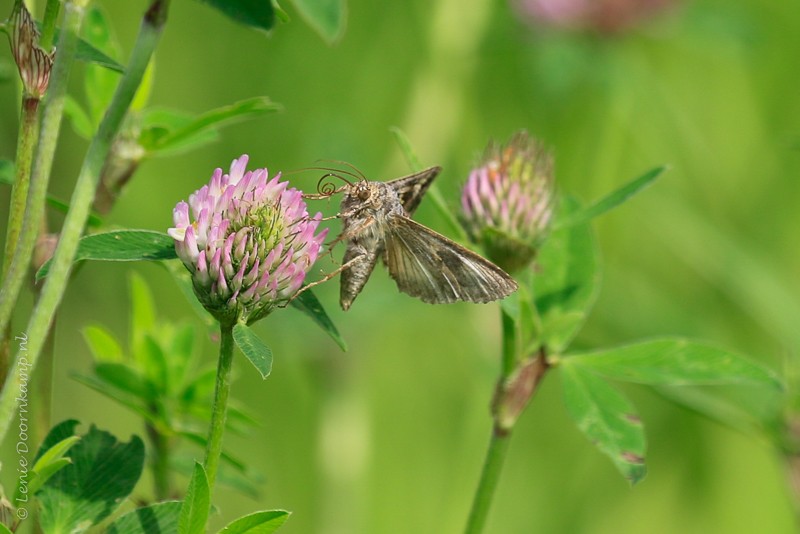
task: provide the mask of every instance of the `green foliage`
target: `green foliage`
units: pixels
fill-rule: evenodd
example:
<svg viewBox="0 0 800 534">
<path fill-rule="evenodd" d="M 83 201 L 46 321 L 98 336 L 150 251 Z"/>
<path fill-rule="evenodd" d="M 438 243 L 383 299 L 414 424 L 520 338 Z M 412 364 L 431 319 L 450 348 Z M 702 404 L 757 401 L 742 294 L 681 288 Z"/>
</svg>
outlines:
<svg viewBox="0 0 800 534">
<path fill-rule="evenodd" d="M 561 367 L 561 375 L 565 405 L 578 427 L 596 447 L 609 456 L 623 475 L 634 484 L 644 477 L 646 470 L 644 463 L 645 439 L 642 423 L 634 408 L 624 396 L 604 381 L 566 360 Z"/>
<path fill-rule="evenodd" d="M 144 447 L 142 441 L 134 435 L 129 443 L 120 442 L 110 434 L 91 426 L 88 433 L 82 436 L 78 442 L 73 444 L 69 451 L 71 462 L 52 475 L 36 494 L 40 505 L 40 521 L 44 532 L 61 533 L 81 532 L 107 518 L 130 493 L 141 475 L 144 459 Z M 58 435 L 68 428 L 73 432 L 77 422 L 72 420 L 65 426 L 56 427 Z M 44 458 L 49 449 L 43 445 L 40 458 Z"/>
<path fill-rule="evenodd" d="M 303 19 L 329 44 L 337 42 L 342 36 L 344 32 L 346 20 L 345 14 L 346 12 L 345 0 L 291 0 Z"/>
<path fill-rule="evenodd" d="M 314 293 L 310 290 L 305 290 L 290 303 L 294 307 L 301 311 L 307 315 L 334 340 L 343 351 L 347 351 L 347 346 L 345 341 L 321 304 Z"/>
<path fill-rule="evenodd" d="M 661 174 L 667 170 L 666 165 L 652 169 L 604 197 L 587 207 L 573 212 L 567 217 L 557 221 L 555 225 L 556 229 L 585 223 L 615 208 L 646 188 L 656 180 Z"/>
<path fill-rule="evenodd" d="M 0 184 L 10 186 L 14 184 L 15 177 L 14 164 L 7 160 L 0 160 Z M 70 206 L 65 202 L 52 195 L 48 194 L 46 198 L 48 205 L 62 213 L 66 213 Z M 89 217 L 87 224 L 92 227 L 96 227 L 102 225 L 102 220 L 96 214 L 92 213 Z"/>
<path fill-rule="evenodd" d="M 81 238 L 75 258 L 75 262 L 85 260 L 118 261 L 164 260 L 176 258 L 174 240 L 166 234 L 148 230 L 120 230 L 89 235 Z M 40 280 L 47 276 L 51 261 L 47 261 L 36 274 L 36 279 Z"/>
<path fill-rule="evenodd" d="M 641 342 L 625 346 L 582 353 L 568 356 L 570 362 L 583 368 L 612 379 L 643 384 L 679 386 L 686 385 L 752 385 L 781 389 L 781 383 L 774 373 L 753 361 L 724 349 L 684 339 L 660 339 Z"/>
<path fill-rule="evenodd" d="M 273 27 L 275 20 L 275 14 L 273 6 L 271 2 L 260 0 L 195 0 L 201 3 L 204 3 L 216 9 L 226 16 L 239 23 L 262 30 L 269 30 Z"/>
<path fill-rule="evenodd" d="M 136 509 L 123 515 L 108 526 L 107 534 L 151 534 L 176 532 L 182 505 L 181 501 L 167 501 Z"/>
<path fill-rule="evenodd" d="M 196 463 L 192 477 L 184 500 L 180 511 L 180 515 L 178 525 L 178 534 L 200 534 L 205 532 L 205 527 L 210 508 L 210 493 L 208 481 L 204 468 L 201 464 Z"/>
<path fill-rule="evenodd" d="M 256 512 L 242 517 L 233 521 L 220 531 L 219 534 L 270 534 L 276 530 L 285 523 L 289 516 L 289 512 L 282 510 L 272 510 Z"/>
<path fill-rule="evenodd" d="M 170 450 L 161 452 L 171 457 L 170 468 L 182 472 L 184 465 L 177 460 L 182 439 L 204 451 L 206 444 L 204 429 L 210 418 L 210 406 L 214 387 L 215 367 L 212 363 L 198 364 L 196 329 L 189 323 L 174 324 L 158 318 L 152 293 L 143 279 L 134 273 L 129 281 L 131 298 L 129 339 L 126 349 L 109 330 L 99 325 L 90 325 L 82 331 L 95 363 L 91 375 L 73 374 L 76 380 L 124 406 L 141 417 L 151 432 L 158 436 L 156 441 L 170 443 Z M 229 476 L 219 478 L 224 484 L 229 478 L 237 488 L 245 488 L 248 493 L 254 494 L 258 492 L 246 479 L 259 476 L 242 463 L 227 453 L 223 453 L 224 467 L 246 477 Z M 256 424 L 254 419 L 233 402 L 229 409 L 228 430 L 244 435 Z"/>
<path fill-rule="evenodd" d="M 250 362 L 254 365 L 261 375 L 262 379 L 266 379 L 270 375 L 272 364 L 272 353 L 268 346 L 245 324 L 241 323 L 237 323 L 233 328 L 233 337 L 236 345 Z"/>
<path fill-rule="evenodd" d="M 550 353 L 557 354 L 563 352 L 585 321 L 597 296 L 600 280 L 600 269 L 599 256 L 592 232 L 587 222 L 554 231 L 542 247 L 539 254 L 537 263 L 540 270 L 533 276 L 532 291 L 535 299 L 533 306 L 541 320 L 541 331 L 538 335 Z M 578 208 L 576 201 L 566 198 L 561 200 L 559 217 L 563 217 L 575 212 Z"/>
</svg>

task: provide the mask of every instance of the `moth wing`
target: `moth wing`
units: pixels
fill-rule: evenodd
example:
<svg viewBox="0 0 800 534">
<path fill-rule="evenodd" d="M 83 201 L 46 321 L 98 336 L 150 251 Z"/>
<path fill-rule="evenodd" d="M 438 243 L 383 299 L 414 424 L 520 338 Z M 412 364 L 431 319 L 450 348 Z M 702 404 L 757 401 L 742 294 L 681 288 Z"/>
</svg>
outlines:
<svg viewBox="0 0 800 534">
<path fill-rule="evenodd" d="M 434 179 L 442 169 L 438 165 L 416 173 L 386 182 L 397 194 L 406 212 L 411 216 L 419 205 L 424 194 Z"/>
<path fill-rule="evenodd" d="M 388 223 L 389 227 L 386 234 L 385 260 L 390 274 L 401 291 L 429 303 L 439 304 L 460 301 L 483 303 L 501 299 L 516 291 L 518 285 L 507 273 L 486 259 L 426 227 L 406 217 L 392 217 Z"/>
</svg>

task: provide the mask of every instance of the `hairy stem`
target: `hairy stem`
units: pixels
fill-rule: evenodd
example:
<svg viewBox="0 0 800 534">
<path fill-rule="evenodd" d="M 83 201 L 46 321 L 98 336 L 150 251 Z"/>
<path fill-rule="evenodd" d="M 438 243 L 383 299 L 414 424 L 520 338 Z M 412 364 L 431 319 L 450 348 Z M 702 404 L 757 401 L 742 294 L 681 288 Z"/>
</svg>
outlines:
<svg viewBox="0 0 800 534">
<path fill-rule="evenodd" d="M 228 398 L 230 389 L 230 375 L 231 371 L 234 345 L 233 334 L 233 325 L 221 324 L 220 350 L 211 420 L 209 429 L 204 466 L 208 480 L 210 493 L 215 483 L 222 447 L 222 440 L 225 424 Z"/>
<path fill-rule="evenodd" d="M 143 19 L 130 60 L 116 90 L 111 103 L 87 152 L 71 199 L 70 206 L 41 296 L 29 321 L 26 332 L 31 339 L 27 356 L 28 364 L 33 369 L 42 348 L 42 343 L 65 290 L 81 234 L 86 223 L 105 159 L 139 85 L 160 37 L 166 17 L 170 0 L 153 0 Z M 9 386 L 15 375 L 14 371 L 18 365 L 16 361 L 0 397 L 0 442 L 4 438 L 10 424 L 11 414 L 16 406 L 16 388 Z M 79 24 L 73 28 L 66 27 L 66 34 L 78 33 Z M 82 0 L 81 19 L 88 0 Z M 68 3 L 67 16 L 73 11 Z M 63 59 L 61 47 L 57 59 Z M 26 217 L 23 233 L 29 222 Z M 48 163 L 47 174 L 51 168 Z M 43 125 L 43 143 L 45 138 Z"/>
</svg>

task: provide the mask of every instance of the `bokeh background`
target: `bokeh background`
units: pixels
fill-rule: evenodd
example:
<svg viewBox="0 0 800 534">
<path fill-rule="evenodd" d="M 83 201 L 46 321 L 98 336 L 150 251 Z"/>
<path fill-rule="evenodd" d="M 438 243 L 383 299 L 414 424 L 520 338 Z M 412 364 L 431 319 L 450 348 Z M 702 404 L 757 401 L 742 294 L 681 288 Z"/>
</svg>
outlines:
<svg viewBox="0 0 800 534">
<path fill-rule="evenodd" d="M 596 198 L 658 164 L 671 168 L 653 187 L 595 224 L 604 263 L 604 281 L 597 306 L 575 345 L 581 348 L 606 346 L 663 334 L 704 338 L 778 368 L 800 345 L 800 249 L 797 236 L 800 225 L 800 90 L 798 84 L 800 4 L 793 0 L 685 0 L 626 24 L 565 24 L 563 19 L 534 22 L 506 1 L 458 0 L 387 2 L 348 0 L 347 30 L 338 45 L 328 46 L 283 2 L 293 19 L 267 35 L 235 24 L 199 2 L 175 0 L 158 54 L 152 103 L 197 113 L 251 96 L 268 95 L 285 111 L 224 129 L 221 141 L 194 152 L 145 162 L 107 220 L 113 226 L 164 230 L 171 225 L 172 206 L 207 181 L 213 169 L 247 152 L 253 163 L 277 171 L 311 166 L 320 158 L 346 159 L 373 179 L 388 179 L 410 171 L 388 128 L 398 125 L 406 132 L 424 164 L 444 165 L 438 186 L 455 207 L 460 186 L 490 138 L 504 140 L 523 127 L 554 147 L 559 189 L 586 200 Z M 467 514 L 490 432 L 489 404 L 499 360 L 498 305 L 429 306 L 399 293 L 380 268 L 350 312 L 339 311 L 336 280 L 317 291 L 351 348 L 345 354 L 297 310 L 277 312 L 256 327 L 276 355 L 272 376 L 263 382 L 243 358 L 236 356 L 233 395 L 250 408 L 262 425 L 248 438 L 228 436 L 226 446 L 266 475 L 258 500 L 226 489 L 218 491 L 216 526 L 256 509 L 283 508 L 293 512 L 282 533 L 460 532 Z M 780 462 L 768 445 L 702 418 L 641 388 L 625 387 L 646 422 L 649 476 L 633 489 L 572 425 L 561 402 L 557 371 L 552 373 L 519 423 L 488 524 L 491 533 L 793 532 L 793 515 Z M 68 289 L 58 321 L 54 420 L 75 417 L 126 438 L 142 430 L 136 417 L 68 377 L 72 371 L 88 372 L 92 361 L 79 329 L 99 322 L 124 339 L 128 328 L 128 274 L 135 269 L 153 287 L 163 319 L 198 321 L 167 273 L 153 264 L 92 264 L 81 269 Z M 52 193 L 68 198 L 87 145 L 65 122 L 53 172 Z M 108 11 L 127 55 L 130 50 L 145 2 L 97 1 Z M 0 84 L 0 158 L 13 159 L 17 125 L 16 88 Z M 428 200 L 419 209 L 416 219 L 440 231 L 448 228 Z M 312 190 L 319 174 L 292 175 L 295 186 Z M 13 327 L 23 329 L 32 298 L 25 295 Z M 214 360 L 216 345 L 203 336 L 203 358 Z M 333 215 L 337 202 L 318 201 L 312 207 Z M 135 493 L 147 499 L 151 483 L 146 476 Z M 76 94 L 80 94 L 81 66 L 72 75 Z M 1 0 L 0 13 L 10 13 L 12 0 Z M 4 225 L 8 190 L 1 193 Z M 7 489 L 14 473 L 1 474 Z"/>
</svg>

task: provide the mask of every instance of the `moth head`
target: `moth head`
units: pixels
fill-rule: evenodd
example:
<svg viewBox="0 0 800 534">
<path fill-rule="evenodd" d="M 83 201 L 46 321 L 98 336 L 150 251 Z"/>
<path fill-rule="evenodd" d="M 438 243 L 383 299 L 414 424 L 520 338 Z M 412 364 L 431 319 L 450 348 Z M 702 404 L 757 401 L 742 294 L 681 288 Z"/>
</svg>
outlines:
<svg viewBox="0 0 800 534">
<path fill-rule="evenodd" d="M 365 202 L 369 200 L 372 194 L 372 189 L 368 181 L 362 181 L 355 184 L 351 193 L 351 195 L 357 197 L 361 202 Z"/>
</svg>

